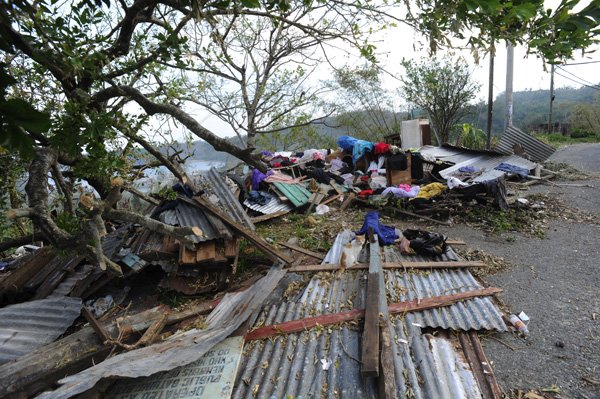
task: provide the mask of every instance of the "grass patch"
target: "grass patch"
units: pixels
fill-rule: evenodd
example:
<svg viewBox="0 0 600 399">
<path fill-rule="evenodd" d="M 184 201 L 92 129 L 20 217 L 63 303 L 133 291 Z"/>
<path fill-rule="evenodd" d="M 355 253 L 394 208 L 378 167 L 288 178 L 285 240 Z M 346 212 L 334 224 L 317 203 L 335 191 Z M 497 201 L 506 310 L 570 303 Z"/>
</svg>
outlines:
<svg viewBox="0 0 600 399">
<path fill-rule="evenodd" d="M 560 133 L 553 133 L 549 134 L 543 133 L 533 133 L 533 136 L 543 142 L 556 148 L 560 148 L 569 145 L 579 143 L 596 143 L 600 142 L 600 134 L 590 134 L 582 137 L 564 136 Z"/>
</svg>

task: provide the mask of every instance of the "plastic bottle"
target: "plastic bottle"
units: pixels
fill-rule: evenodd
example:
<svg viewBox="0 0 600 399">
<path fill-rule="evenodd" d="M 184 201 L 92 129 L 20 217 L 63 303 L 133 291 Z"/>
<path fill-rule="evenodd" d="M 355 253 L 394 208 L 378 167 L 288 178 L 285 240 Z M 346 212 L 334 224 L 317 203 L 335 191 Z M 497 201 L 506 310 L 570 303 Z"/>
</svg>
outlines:
<svg viewBox="0 0 600 399">
<path fill-rule="evenodd" d="M 525 337 L 528 336 L 529 333 L 527 325 L 516 315 L 512 313 L 509 317 L 509 321 L 520 334 Z"/>
</svg>

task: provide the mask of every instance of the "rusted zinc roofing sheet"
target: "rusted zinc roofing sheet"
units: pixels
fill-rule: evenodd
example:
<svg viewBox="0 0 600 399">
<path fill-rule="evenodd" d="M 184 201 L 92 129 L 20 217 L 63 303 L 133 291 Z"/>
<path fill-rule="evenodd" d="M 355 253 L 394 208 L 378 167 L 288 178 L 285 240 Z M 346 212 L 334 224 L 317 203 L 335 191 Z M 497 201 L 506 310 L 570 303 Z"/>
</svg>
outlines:
<svg viewBox="0 0 600 399">
<path fill-rule="evenodd" d="M 360 324 L 354 325 L 347 323 L 340 326 L 317 328 L 308 331 L 279 336 L 261 341 L 252 341 L 247 344 L 236 382 L 233 398 L 309 397 L 376 398 L 377 387 L 373 379 L 363 379 L 360 371 L 361 343 L 362 335 Z M 482 390 L 476 381 L 472 368 L 482 364 L 469 365 L 451 335 L 444 337 L 421 333 L 422 319 L 414 312 L 401 317 L 392 317 L 394 373 L 399 397 L 430 398 L 482 398 Z M 339 278 L 332 273 L 315 275 L 299 297 L 289 301 L 266 307 L 255 325 L 268 325 L 323 314 L 345 311 L 355 308 L 365 308 L 365 272 L 347 271 Z M 327 370 L 323 368 L 323 363 L 332 362 Z"/>
<path fill-rule="evenodd" d="M 271 214 L 284 211 L 289 212 L 295 208 L 290 204 L 281 202 L 278 198 L 273 197 L 268 203 L 264 205 L 260 205 L 255 203 L 253 203 L 246 199 L 243 204 L 250 209 L 263 214 Z"/>
<path fill-rule="evenodd" d="M 262 341 L 254 341 L 247 343 L 238 374 L 232 398 L 264 399 L 293 397 L 298 398 L 322 397 L 327 398 L 377 398 L 377 384 L 372 378 L 363 379 L 360 369 L 361 345 L 362 333 L 356 327 L 344 326 L 319 332 L 314 330 Z M 411 317 L 407 316 L 404 320 L 395 317 L 392 334 L 396 337 L 392 342 L 394 369 L 398 398 L 436 399 L 441 398 L 459 398 L 481 399 L 483 389 L 478 385 L 472 369 L 482 365 L 467 362 L 456 339 L 423 334 L 419 328 L 412 325 Z M 285 321 L 287 315 L 274 312 L 270 317 L 271 322 Z M 324 371 L 323 362 L 332 362 L 328 369 Z"/>
<path fill-rule="evenodd" d="M 481 182 L 495 179 L 506 174 L 505 172 L 494 169 L 502 163 L 506 163 L 530 170 L 536 168 L 536 163 L 516 155 L 505 155 L 488 151 L 479 151 L 447 146 L 443 147 L 425 146 L 419 150 L 423 154 L 435 157 L 437 159 L 445 162 L 454 163 L 454 165 L 441 171 L 440 174 L 443 178 L 447 178 L 461 168 L 469 166 L 483 171 L 482 174 L 473 179 L 473 182 Z"/>
<path fill-rule="evenodd" d="M 400 269 L 392 270 L 388 269 L 384 271 L 389 303 L 451 294 L 484 288 L 472 275 L 467 269 L 437 269 L 424 271 L 410 270 L 406 272 Z M 478 297 L 449 306 L 414 313 L 423 327 L 436 327 L 459 330 L 484 329 L 506 331 L 506 326 L 498 309 L 490 297 Z M 402 255 L 396 245 L 383 247 L 385 262 L 422 261 L 460 261 L 459 256 L 450 248 L 442 255 L 434 257 L 428 257 L 420 255 Z M 343 230 L 336 238 L 323 263 L 338 264 L 343 246 L 355 236 L 351 230 Z M 367 251 L 363 249 L 357 258 L 361 262 L 368 262 Z M 363 287 L 354 286 L 354 290 L 362 290 Z M 328 306 L 336 306 L 331 302 Z"/>
<path fill-rule="evenodd" d="M 308 203 L 311 193 L 303 184 L 299 183 L 295 183 L 291 184 L 279 182 L 275 182 L 271 184 L 273 184 L 277 190 L 283 195 L 290 200 L 290 201 L 295 207 L 299 207 Z"/>
<path fill-rule="evenodd" d="M 201 358 L 205 353 L 232 333 L 254 313 L 286 273 L 281 267 L 273 266 L 267 275 L 245 291 L 226 295 L 206 320 L 207 328 L 202 330 L 194 329 L 173 335 L 161 343 L 119 354 L 77 374 L 59 380 L 60 388 L 42 393 L 38 398 L 43 399 L 55 398 L 60 399 L 68 398 L 93 388 L 97 382 L 104 378 L 127 377 L 132 378 L 146 376 L 189 364 Z"/>
<path fill-rule="evenodd" d="M 38 300 L 7 306 L 0 310 L 0 364 L 29 353 L 35 349 L 53 341 L 65 331 L 73 322 L 79 316 L 82 302 L 80 298 L 68 297 L 57 297 Z"/>
<path fill-rule="evenodd" d="M 544 143 L 532 136 L 514 127 L 508 127 L 501 137 L 500 141 L 497 146 L 498 150 L 506 154 L 513 154 L 513 147 L 517 144 L 521 145 L 525 151 L 526 154 L 533 160 L 537 162 L 542 162 L 549 158 L 556 150 L 556 149 Z"/>
</svg>

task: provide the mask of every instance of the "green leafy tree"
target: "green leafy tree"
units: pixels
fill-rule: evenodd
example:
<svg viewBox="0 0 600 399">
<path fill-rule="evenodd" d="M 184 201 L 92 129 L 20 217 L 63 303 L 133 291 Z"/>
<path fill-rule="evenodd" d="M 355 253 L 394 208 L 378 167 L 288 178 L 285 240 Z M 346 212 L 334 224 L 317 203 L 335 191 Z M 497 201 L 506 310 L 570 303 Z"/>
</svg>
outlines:
<svg viewBox="0 0 600 399">
<path fill-rule="evenodd" d="M 471 76 L 468 66 L 464 60 L 459 58 L 454 61 L 448 58 L 442 60 L 436 59 L 416 61 L 403 61 L 406 72 L 401 78 L 403 85 L 402 89 L 404 96 L 409 103 L 426 111 L 439 144 L 448 142 L 452 128 L 456 124 L 469 113 L 468 103 L 475 98 L 479 85 L 471 80 Z"/>
<path fill-rule="evenodd" d="M 576 133 L 582 134 L 586 133 L 600 135 L 600 96 L 596 96 L 595 101 L 587 104 L 578 104 L 574 105 L 569 116 L 569 120 L 572 124 L 572 128 Z"/>
<path fill-rule="evenodd" d="M 479 29 L 480 42 L 472 43 L 487 48 L 488 32 L 500 32 L 494 39 L 513 39 L 519 42 L 531 42 L 551 60 L 565 56 L 567 43 L 571 50 L 589 45 L 596 33 L 598 7 L 587 7 L 576 13 L 571 11 L 579 1 L 563 2 L 558 12 L 547 14 L 537 1 L 528 13 L 527 3 L 502 2 L 430 1 L 420 2 L 418 9 L 402 9 L 404 1 L 323 1 L 251 0 L 199 1 L 143 0 L 60 2 L 53 0 L 14 0 L 0 3 L 0 57 L 6 65 L 0 69 L 17 82 L 4 81 L 0 106 L 2 142 L 12 155 L 28 156 L 27 206 L 11 210 L 8 216 L 30 218 L 41 233 L 56 247 L 76 249 L 102 267 L 117 267 L 104 258 L 99 246 L 105 220 L 133 222 L 185 239 L 192 232 L 166 226 L 115 206 L 119 197 L 134 176 L 131 159 L 140 147 L 183 182 L 190 182 L 176 153 L 165 154 L 154 144 L 155 125 L 165 119 L 174 121 L 195 137 L 254 166 L 264 168 L 249 144 L 245 149 L 220 137 L 197 121 L 187 98 L 191 72 L 199 67 L 193 35 L 218 43 L 228 37 L 227 32 L 248 17 L 269 20 L 271 32 L 289 24 L 318 43 L 331 37 L 321 35 L 323 30 L 332 26 L 343 28 L 332 39 L 351 44 L 367 59 L 375 61 L 376 47 L 368 41 L 368 26 L 376 22 L 379 26 L 401 22 L 412 24 L 429 36 L 433 49 L 450 35 L 460 35 Z M 273 81 L 253 88 L 260 96 L 247 95 L 246 112 L 254 109 L 253 101 L 280 104 Z M 76 207 L 70 189 L 78 181 L 86 181 L 96 190 L 95 197 L 88 206 Z M 54 218 L 49 209 L 49 191 L 54 184 L 61 190 L 65 213 Z M 285 68 L 271 76 L 284 82 L 298 77 Z M 217 63 L 219 57 L 227 57 L 227 51 L 207 53 L 207 61 Z M 199 89 L 207 78 L 199 74 L 195 79 Z M 306 17 L 300 20 L 294 19 L 297 11 Z M 275 120 L 276 110 L 265 120 Z"/>
</svg>

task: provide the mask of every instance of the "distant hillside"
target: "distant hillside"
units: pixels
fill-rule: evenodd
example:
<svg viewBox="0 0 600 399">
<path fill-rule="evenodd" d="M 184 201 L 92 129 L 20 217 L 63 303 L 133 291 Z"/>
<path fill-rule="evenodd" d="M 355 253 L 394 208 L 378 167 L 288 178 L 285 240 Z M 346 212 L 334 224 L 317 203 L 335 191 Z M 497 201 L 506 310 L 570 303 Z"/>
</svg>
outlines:
<svg viewBox="0 0 600 399">
<path fill-rule="evenodd" d="M 513 92 L 513 125 L 526 130 L 538 125 L 547 123 L 549 107 L 549 90 L 528 91 Z M 569 117 L 574 105 L 582 103 L 588 104 L 593 102 L 600 92 L 592 88 L 582 87 L 578 89 L 572 88 L 560 88 L 555 90 L 555 98 L 553 104 L 553 122 L 569 122 Z M 505 93 L 501 93 L 494 99 L 492 125 L 492 132 L 497 135 L 501 134 L 504 128 L 505 108 Z M 470 118 L 469 122 L 475 124 L 484 131 L 486 127 L 487 113 L 487 104 L 483 102 L 477 105 L 477 113 L 475 117 Z"/>
<path fill-rule="evenodd" d="M 297 149 L 334 145 L 336 139 L 342 135 L 349 135 L 372 140 L 378 140 L 390 131 L 395 131 L 402 120 L 411 119 L 407 112 L 397 113 L 387 112 L 380 115 L 378 121 L 372 121 L 373 116 L 365 111 L 353 111 L 341 115 L 324 118 L 313 124 L 308 128 L 303 128 L 294 133 L 301 144 Z M 513 93 L 513 124 L 518 127 L 527 130 L 537 125 L 547 123 L 549 99 L 549 90 L 527 90 Z M 583 87 L 578 89 L 570 88 L 560 88 L 555 90 L 555 98 L 553 108 L 553 122 L 568 122 L 571 110 L 577 104 L 594 102 L 600 92 L 591 88 Z M 216 151 L 209 143 L 202 141 L 195 141 L 190 143 L 178 143 L 175 147 L 179 149 L 183 149 L 186 154 L 193 154 L 192 158 L 198 160 L 223 162 L 229 165 L 235 164 L 238 160 L 229 154 Z M 500 93 L 494 101 L 494 108 L 492 129 L 493 135 L 499 135 L 503 132 L 505 108 L 505 93 Z M 465 122 L 473 124 L 483 130 L 486 129 L 487 103 L 482 102 L 474 106 L 475 111 L 473 115 L 465 119 Z M 240 146 L 240 140 L 236 137 L 226 138 L 235 145 Z M 281 145 L 275 144 L 276 149 L 282 150 Z M 282 134 L 291 134 L 288 129 Z M 163 151 L 168 150 L 164 146 Z"/>
</svg>

